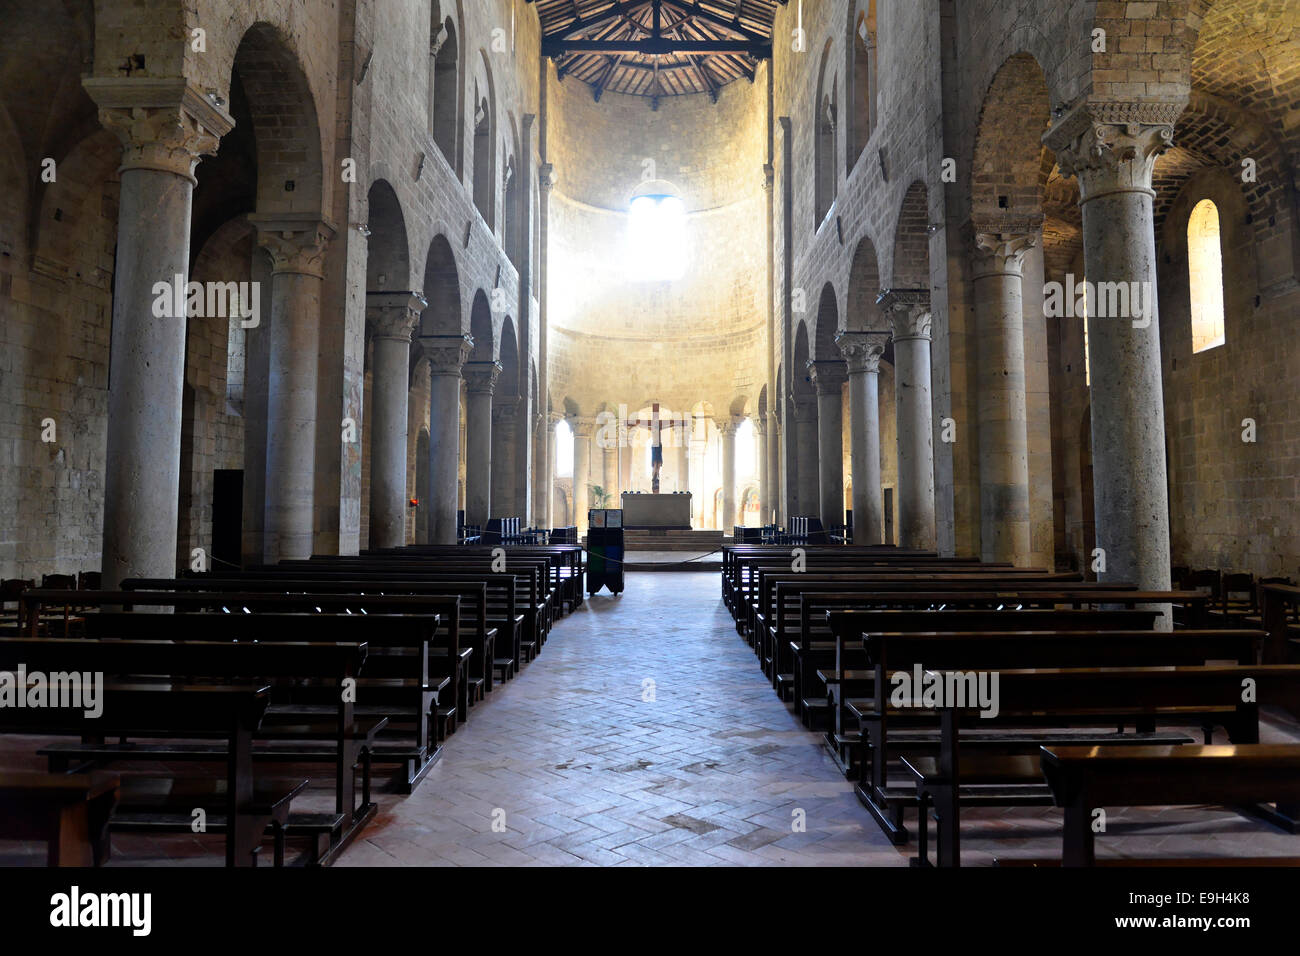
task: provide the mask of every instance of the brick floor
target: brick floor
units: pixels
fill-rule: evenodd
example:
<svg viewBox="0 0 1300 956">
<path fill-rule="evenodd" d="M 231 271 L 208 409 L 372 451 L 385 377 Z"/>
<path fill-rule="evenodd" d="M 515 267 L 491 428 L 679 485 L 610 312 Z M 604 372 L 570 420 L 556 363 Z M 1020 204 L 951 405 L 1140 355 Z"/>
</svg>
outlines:
<svg viewBox="0 0 1300 956">
<path fill-rule="evenodd" d="M 630 573 L 622 596 L 596 595 L 579 611 L 559 621 L 541 657 L 472 711 L 470 721 L 445 745 L 443 757 L 415 793 L 407 797 L 381 796 L 381 815 L 337 865 L 535 864 L 664 865 L 906 865 L 906 857 L 888 844 L 812 734 L 803 730 L 767 685 L 720 601 L 718 575 Z"/>
</svg>

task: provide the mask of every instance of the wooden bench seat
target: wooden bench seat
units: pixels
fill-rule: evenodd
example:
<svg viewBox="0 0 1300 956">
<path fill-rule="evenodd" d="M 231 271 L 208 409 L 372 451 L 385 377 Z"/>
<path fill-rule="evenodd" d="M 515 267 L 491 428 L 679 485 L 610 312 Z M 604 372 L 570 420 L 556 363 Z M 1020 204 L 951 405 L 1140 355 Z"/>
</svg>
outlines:
<svg viewBox="0 0 1300 956">
<path fill-rule="evenodd" d="M 119 777 L 116 773 L 100 772 L 73 775 L 22 771 L 0 771 L 0 838 L 41 841 L 47 844 L 47 865 L 53 867 L 99 866 L 108 860 L 111 852 L 107 831 L 108 821 L 118 801 Z"/>
</svg>

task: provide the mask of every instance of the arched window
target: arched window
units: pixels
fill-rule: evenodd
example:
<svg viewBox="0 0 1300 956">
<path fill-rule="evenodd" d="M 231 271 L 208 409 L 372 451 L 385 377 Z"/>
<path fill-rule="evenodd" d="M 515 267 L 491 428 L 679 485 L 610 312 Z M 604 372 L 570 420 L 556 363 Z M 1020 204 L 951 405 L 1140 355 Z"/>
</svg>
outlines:
<svg viewBox="0 0 1300 956">
<path fill-rule="evenodd" d="M 475 90 L 478 95 L 476 100 L 473 153 L 473 192 L 474 202 L 490 230 L 496 230 L 494 210 L 496 191 L 496 184 L 494 175 L 495 161 L 494 153 L 495 145 L 494 125 L 491 102 L 481 91 Z"/>
<path fill-rule="evenodd" d="M 431 22 L 430 55 L 429 128 L 435 143 L 454 170 L 458 167 L 456 147 L 458 92 L 458 43 L 454 22 L 449 18 L 443 23 Z"/>
<path fill-rule="evenodd" d="M 1219 212 L 1215 204 L 1207 199 L 1199 202 L 1193 209 L 1188 221 L 1188 255 L 1193 353 L 1200 352 L 1225 344 L 1223 271 Z"/>
<path fill-rule="evenodd" d="M 829 40 L 824 51 L 818 85 L 817 99 L 814 104 L 815 216 L 815 229 L 825 220 L 835 200 L 838 182 L 836 167 L 836 134 L 838 103 L 837 98 L 837 77 L 829 71 L 831 46 Z"/>
<path fill-rule="evenodd" d="M 686 270 L 689 254 L 686 232 L 686 207 L 673 185 L 661 179 L 641 183 L 634 192 L 629 209 L 627 272 L 632 279 L 640 281 L 671 281 L 681 278 Z"/>
<path fill-rule="evenodd" d="M 856 22 L 854 34 L 848 39 L 852 53 L 853 101 L 853 139 L 848 155 L 848 167 L 850 171 L 860 156 L 876 126 L 877 118 L 877 35 L 876 0 L 868 0 Z"/>
<path fill-rule="evenodd" d="M 573 473 L 573 433 L 567 421 L 562 420 L 557 423 L 555 431 L 555 459 L 555 477 L 570 477 Z"/>
</svg>

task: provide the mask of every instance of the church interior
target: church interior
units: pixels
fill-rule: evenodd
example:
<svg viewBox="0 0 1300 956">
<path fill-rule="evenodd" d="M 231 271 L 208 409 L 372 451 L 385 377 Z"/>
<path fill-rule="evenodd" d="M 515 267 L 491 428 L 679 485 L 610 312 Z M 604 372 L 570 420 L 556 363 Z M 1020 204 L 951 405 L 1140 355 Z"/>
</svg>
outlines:
<svg viewBox="0 0 1300 956">
<path fill-rule="evenodd" d="M 949 867 L 1300 866 L 1300 5 L 1293 0 L 1 0 L 0 8 L 0 754 L 0 867 L 760 866 Z"/>
</svg>

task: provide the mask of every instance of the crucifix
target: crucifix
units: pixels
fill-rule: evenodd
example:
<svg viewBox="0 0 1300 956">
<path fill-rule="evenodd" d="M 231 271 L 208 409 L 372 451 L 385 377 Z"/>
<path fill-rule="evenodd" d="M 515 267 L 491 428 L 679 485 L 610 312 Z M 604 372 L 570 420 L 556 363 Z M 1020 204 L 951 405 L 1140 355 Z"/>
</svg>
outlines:
<svg viewBox="0 0 1300 956">
<path fill-rule="evenodd" d="M 647 426 L 651 433 L 652 493 L 658 494 L 660 490 L 660 474 L 663 463 L 663 454 L 661 438 L 661 429 L 677 427 L 685 427 L 685 420 L 670 419 L 666 421 L 661 419 L 660 404 L 656 401 L 652 406 L 650 420 L 631 419 L 626 422 L 628 428 Z"/>
</svg>

